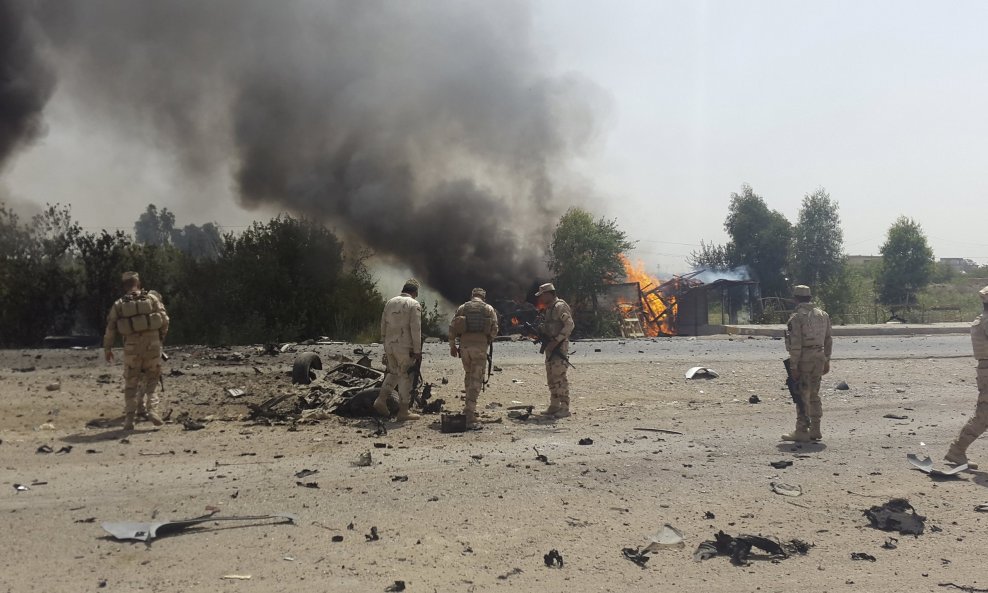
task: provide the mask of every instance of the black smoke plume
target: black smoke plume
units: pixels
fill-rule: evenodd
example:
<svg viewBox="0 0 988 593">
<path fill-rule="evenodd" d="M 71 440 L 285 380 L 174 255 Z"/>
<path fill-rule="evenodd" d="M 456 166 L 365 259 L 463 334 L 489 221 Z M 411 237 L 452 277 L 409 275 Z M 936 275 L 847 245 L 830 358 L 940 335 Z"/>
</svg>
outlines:
<svg viewBox="0 0 988 593">
<path fill-rule="evenodd" d="M 23 0 L 0 0 L 0 170 L 15 151 L 35 138 L 42 129 L 41 114 L 54 89 L 54 75 L 43 55 L 43 44 L 36 25 L 30 14 L 29 7 Z"/>
<path fill-rule="evenodd" d="M 92 113 L 101 113 L 108 123 L 138 135 L 153 131 L 154 142 L 167 143 L 190 177 L 229 167 L 243 207 L 272 205 L 323 220 L 385 257 L 405 264 L 450 300 L 463 300 L 473 286 L 483 286 L 499 296 L 521 296 L 534 276 L 545 276 L 544 250 L 558 215 L 569 202 L 566 165 L 593 139 L 602 92 L 576 75 L 550 75 L 532 30 L 532 5 L 526 1 L 432 0 L 420 2 L 401 0 L 175 0 L 144 2 L 129 0 L 53 0 L 38 5 L 37 14 L 58 57 L 60 84 Z"/>
</svg>

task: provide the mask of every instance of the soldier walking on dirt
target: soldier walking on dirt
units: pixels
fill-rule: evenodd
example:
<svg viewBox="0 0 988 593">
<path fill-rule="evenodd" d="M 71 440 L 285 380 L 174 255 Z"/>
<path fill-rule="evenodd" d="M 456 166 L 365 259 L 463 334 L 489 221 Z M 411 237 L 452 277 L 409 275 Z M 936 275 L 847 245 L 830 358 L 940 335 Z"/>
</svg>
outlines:
<svg viewBox="0 0 988 593">
<path fill-rule="evenodd" d="M 785 342 L 790 357 L 791 369 L 791 378 L 798 383 L 802 405 L 797 405 L 797 417 L 795 430 L 789 434 L 782 435 L 782 440 L 799 442 L 818 441 L 822 439 L 821 427 L 822 403 L 819 395 L 822 376 L 829 373 L 832 348 L 831 319 L 826 312 L 812 304 L 812 297 L 810 287 L 803 285 L 795 286 L 793 293 L 797 306 L 795 312 L 789 319 Z"/>
<path fill-rule="evenodd" d="M 553 284 L 549 283 L 540 286 L 536 296 L 539 304 L 545 311 L 541 331 L 545 347 L 545 361 L 547 381 L 550 393 L 550 406 L 542 412 L 543 416 L 554 418 L 564 418 L 570 416 L 570 401 L 566 358 L 569 348 L 569 338 L 574 328 L 572 313 L 569 305 L 557 297 Z M 563 356 L 553 355 L 557 351 Z"/>
<path fill-rule="evenodd" d="M 464 413 L 468 427 L 476 426 L 476 405 L 484 380 L 485 371 L 488 361 L 488 351 L 498 333 L 497 315 L 493 307 L 486 303 L 486 290 L 475 287 L 472 291 L 472 298 L 457 309 L 449 327 L 450 356 L 461 358 L 465 374 L 465 400 Z"/>
<path fill-rule="evenodd" d="M 945 457 L 946 461 L 956 465 L 967 464 L 970 469 L 977 469 L 978 465 L 969 462 L 966 453 L 969 446 L 988 429 L 988 285 L 979 292 L 984 310 L 973 323 L 971 329 L 971 335 L 974 357 L 978 360 L 977 373 L 977 384 L 979 395 L 974 416 L 969 419 L 956 439 L 951 445 Z"/>
<path fill-rule="evenodd" d="M 139 404 L 147 396 L 146 411 L 147 417 L 156 427 L 164 424 L 158 412 L 158 397 L 155 391 L 161 375 L 161 363 L 162 344 L 168 332 L 169 319 L 162 301 L 156 292 L 142 290 L 138 272 L 125 272 L 122 277 L 124 295 L 114 303 L 109 313 L 103 343 L 106 362 L 113 362 L 114 356 L 112 349 L 118 334 L 124 338 L 124 386 L 125 403 L 124 430 L 133 430 Z"/>
<path fill-rule="evenodd" d="M 399 396 L 399 406 L 398 421 L 418 420 L 421 416 L 410 412 L 411 390 L 414 378 L 410 372 L 422 359 L 422 348 L 421 325 L 422 308 L 417 300 L 419 284 L 415 279 L 409 279 L 405 284 L 400 295 L 389 300 L 385 306 L 381 322 L 381 333 L 385 351 L 386 376 L 379 395 L 374 404 L 375 411 L 385 417 L 390 416 L 386 401 L 397 385 Z"/>
</svg>

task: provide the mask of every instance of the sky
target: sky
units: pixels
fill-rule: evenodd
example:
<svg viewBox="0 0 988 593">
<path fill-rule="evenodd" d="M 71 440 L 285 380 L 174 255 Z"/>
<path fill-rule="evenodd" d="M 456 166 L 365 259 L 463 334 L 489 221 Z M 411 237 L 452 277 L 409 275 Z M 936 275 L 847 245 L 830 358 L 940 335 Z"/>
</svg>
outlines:
<svg viewBox="0 0 988 593">
<path fill-rule="evenodd" d="M 855 2 L 751 1 L 742 2 L 664 1 L 532 0 L 537 38 L 554 71 L 578 73 L 597 84 L 610 99 L 596 139 L 574 166 L 602 198 L 591 207 L 599 215 L 614 218 L 638 245 L 634 257 L 667 274 L 688 271 L 684 258 L 703 241 L 725 242 L 723 223 L 730 195 L 746 183 L 794 222 L 803 196 L 823 187 L 839 202 L 848 254 L 876 254 L 890 224 L 902 214 L 921 222 L 937 257 L 966 257 L 988 265 L 982 201 L 988 196 L 988 41 L 988 3 Z M 178 209 L 178 223 L 215 221 L 232 230 L 273 213 L 244 211 L 235 202 L 229 171 L 220 171 L 206 184 L 186 185 L 170 154 L 152 137 L 125 137 L 88 119 L 68 95 L 57 91 L 46 113 L 48 133 L 15 160 L 0 182 L 21 201 L 69 203 L 84 227 L 129 229 L 148 202 Z M 177 194 L 201 193 L 202 199 L 178 200 Z"/>
</svg>

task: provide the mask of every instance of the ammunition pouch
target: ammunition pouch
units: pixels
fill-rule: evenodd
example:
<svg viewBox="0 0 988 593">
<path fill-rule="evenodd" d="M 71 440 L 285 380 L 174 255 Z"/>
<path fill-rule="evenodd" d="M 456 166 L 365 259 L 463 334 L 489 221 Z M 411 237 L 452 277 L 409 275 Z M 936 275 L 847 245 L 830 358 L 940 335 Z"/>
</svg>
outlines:
<svg viewBox="0 0 988 593">
<path fill-rule="evenodd" d="M 164 324 L 164 318 L 161 312 L 155 311 L 152 301 L 149 297 L 147 290 L 139 293 L 131 293 L 122 298 L 118 305 L 118 318 L 116 324 L 117 331 L 123 336 L 127 336 L 136 333 L 161 329 Z"/>
<path fill-rule="evenodd" d="M 463 316 L 455 316 L 452 321 L 451 326 L 452 334 L 455 336 L 459 336 L 463 335 L 466 331 L 466 318 Z"/>
</svg>

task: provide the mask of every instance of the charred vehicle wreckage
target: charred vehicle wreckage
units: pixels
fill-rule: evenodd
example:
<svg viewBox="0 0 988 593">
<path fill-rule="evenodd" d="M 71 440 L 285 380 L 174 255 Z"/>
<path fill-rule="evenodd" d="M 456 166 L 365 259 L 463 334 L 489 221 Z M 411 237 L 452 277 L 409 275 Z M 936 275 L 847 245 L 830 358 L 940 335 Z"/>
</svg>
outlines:
<svg viewBox="0 0 988 593">
<path fill-rule="evenodd" d="M 292 383 L 298 386 L 308 386 L 308 391 L 301 393 L 288 393 L 272 397 L 258 404 L 248 403 L 249 412 L 248 419 L 269 424 L 280 422 L 296 423 L 329 419 L 332 415 L 353 418 L 377 417 L 373 405 L 380 392 L 385 379 L 385 371 L 374 367 L 368 352 L 358 349 L 353 352 L 361 357 L 357 362 L 345 360 L 330 369 L 320 378 L 316 372 L 324 370 L 321 357 L 316 352 L 302 352 L 297 355 L 292 368 Z M 414 374 L 411 397 L 413 406 L 427 414 L 440 414 L 446 401 L 432 398 L 433 384 L 423 382 L 419 366 L 409 371 Z M 398 410 L 398 394 L 393 390 L 387 402 L 389 410 L 393 416 Z"/>
</svg>

